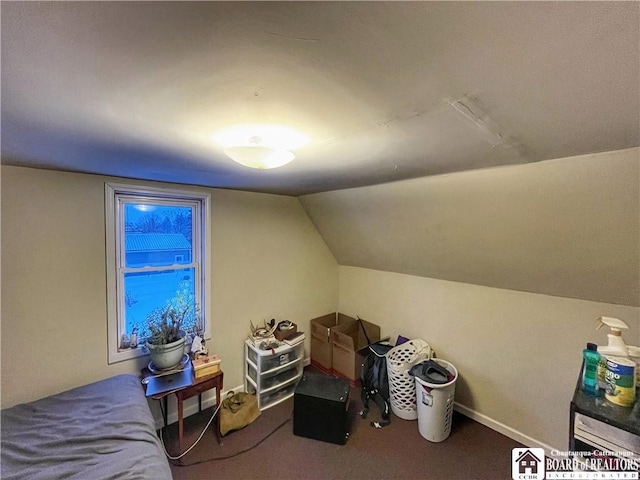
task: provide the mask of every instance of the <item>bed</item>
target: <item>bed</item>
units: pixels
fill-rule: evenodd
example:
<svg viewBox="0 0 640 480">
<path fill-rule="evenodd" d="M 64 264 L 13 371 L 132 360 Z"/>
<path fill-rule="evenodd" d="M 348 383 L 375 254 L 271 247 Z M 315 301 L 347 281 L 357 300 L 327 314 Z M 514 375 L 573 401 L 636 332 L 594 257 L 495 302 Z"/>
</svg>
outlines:
<svg viewBox="0 0 640 480">
<path fill-rule="evenodd" d="M 32 402 L 5 409 L 1 411 L 1 454 L 0 476 L 3 480 L 16 479 L 92 479 L 144 479 L 163 480 L 172 478 L 168 462 L 156 433 L 154 420 L 138 376 L 130 375 L 120 375 L 77 388 Z"/>
</svg>

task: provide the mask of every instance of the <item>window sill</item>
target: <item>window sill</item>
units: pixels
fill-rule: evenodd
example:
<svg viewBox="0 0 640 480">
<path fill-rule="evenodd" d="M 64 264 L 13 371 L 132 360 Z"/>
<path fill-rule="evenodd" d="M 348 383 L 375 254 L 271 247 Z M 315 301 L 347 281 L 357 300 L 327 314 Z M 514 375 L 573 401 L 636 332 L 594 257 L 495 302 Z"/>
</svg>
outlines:
<svg viewBox="0 0 640 480">
<path fill-rule="evenodd" d="M 110 352 L 109 355 L 108 364 L 113 364 L 118 363 L 123 361 L 132 360 L 140 357 L 149 355 L 149 350 L 142 344 L 135 348 L 119 349 L 115 352 Z M 205 345 L 211 340 L 211 335 L 204 337 Z"/>
<path fill-rule="evenodd" d="M 115 352 L 109 352 L 109 359 L 108 363 L 112 364 L 141 357 L 149 354 L 148 350 L 144 346 L 140 345 L 135 348 L 123 349 L 119 349 Z"/>
</svg>

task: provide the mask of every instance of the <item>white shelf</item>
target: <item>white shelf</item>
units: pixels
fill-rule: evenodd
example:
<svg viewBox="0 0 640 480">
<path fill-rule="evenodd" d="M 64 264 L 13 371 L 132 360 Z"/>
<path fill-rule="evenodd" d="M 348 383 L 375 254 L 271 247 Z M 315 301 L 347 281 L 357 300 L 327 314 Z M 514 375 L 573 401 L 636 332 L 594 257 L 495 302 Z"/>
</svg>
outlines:
<svg viewBox="0 0 640 480">
<path fill-rule="evenodd" d="M 261 350 L 253 345 L 250 341 L 246 339 L 245 344 L 245 390 L 249 392 L 255 392 L 258 400 L 259 409 L 264 410 L 278 404 L 292 396 L 296 386 L 303 373 L 304 342 L 292 346 L 284 344 L 274 349 Z"/>
</svg>

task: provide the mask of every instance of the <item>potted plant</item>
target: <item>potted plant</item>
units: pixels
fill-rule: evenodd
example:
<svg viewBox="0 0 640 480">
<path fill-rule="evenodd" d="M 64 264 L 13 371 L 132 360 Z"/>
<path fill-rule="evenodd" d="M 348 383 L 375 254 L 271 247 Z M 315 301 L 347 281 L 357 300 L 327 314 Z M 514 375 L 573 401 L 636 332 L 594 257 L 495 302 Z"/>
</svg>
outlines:
<svg viewBox="0 0 640 480">
<path fill-rule="evenodd" d="M 164 307 L 155 308 L 146 317 L 146 326 L 148 333 L 146 340 L 146 346 L 150 353 L 153 364 L 157 369 L 164 370 L 178 366 L 183 358 L 187 336 L 186 330 L 194 328 L 197 324 L 198 307 L 193 301 L 193 297 L 186 285 L 181 285 L 176 294 Z"/>
</svg>

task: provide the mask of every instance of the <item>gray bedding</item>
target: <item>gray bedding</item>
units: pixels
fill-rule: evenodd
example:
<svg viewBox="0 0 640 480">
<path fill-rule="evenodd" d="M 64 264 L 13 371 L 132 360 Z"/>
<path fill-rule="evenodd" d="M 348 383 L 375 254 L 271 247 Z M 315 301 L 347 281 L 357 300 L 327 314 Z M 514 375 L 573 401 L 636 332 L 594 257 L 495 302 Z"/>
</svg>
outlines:
<svg viewBox="0 0 640 480">
<path fill-rule="evenodd" d="M 120 375 L 39 400 L 1 410 L 1 456 L 0 476 L 3 480 L 16 479 L 77 479 L 88 480 L 111 479 L 147 479 L 160 480 L 172 478 L 169 465 L 155 431 L 154 420 L 138 377 L 131 375 Z"/>
</svg>

